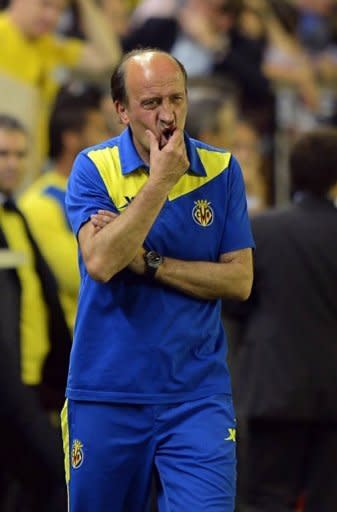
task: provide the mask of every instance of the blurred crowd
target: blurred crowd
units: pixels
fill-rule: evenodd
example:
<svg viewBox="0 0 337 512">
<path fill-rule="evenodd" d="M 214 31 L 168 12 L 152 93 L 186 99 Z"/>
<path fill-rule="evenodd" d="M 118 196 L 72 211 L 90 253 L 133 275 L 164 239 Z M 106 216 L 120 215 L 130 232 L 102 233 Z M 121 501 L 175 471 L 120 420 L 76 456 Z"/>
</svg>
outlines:
<svg viewBox="0 0 337 512">
<path fill-rule="evenodd" d="M 62 405 L 70 342 L 75 319 L 79 279 L 76 242 L 68 224 L 64 202 L 68 176 L 77 153 L 86 147 L 119 134 L 122 130 L 110 96 L 109 85 L 111 73 L 123 54 L 137 47 L 155 47 L 169 52 L 183 63 L 188 73 L 189 111 L 186 130 L 193 137 L 232 152 L 240 162 L 246 187 L 248 209 L 253 219 L 289 202 L 300 187 L 294 188 L 292 146 L 301 136 L 319 129 L 337 130 L 337 1 L 331 0 L 0 0 L 0 285 L 1 289 L 0 354 L 1 363 L 0 416 L 5 429 L 5 449 L 0 466 L 0 512 L 62 511 L 66 509 L 63 481 L 62 452 L 58 414 Z M 229 330 L 230 360 L 238 390 L 248 368 L 240 369 L 237 344 L 241 344 L 255 303 L 251 301 L 244 312 L 231 303 L 224 307 L 224 318 Z M 297 486 L 287 508 L 242 508 L 248 511 L 300 510 L 306 498 L 306 486 Z M 329 163 L 330 177 L 324 191 L 337 206 L 336 176 L 337 158 Z M 332 259 L 325 262 L 331 281 L 337 276 L 336 244 L 329 247 Z M 240 433 L 245 447 L 252 435 L 245 417 Z M 326 240 L 337 240 L 335 212 Z M 326 296 L 327 309 L 337 316 L 336 299 Z M 334 333 L 336 346 L 326 357 L 337 364 L 337 329 Z M 239 491 L 246 498 L 248 476 L 239 480 Z M 332 512 L 337 509 L 337 500 L 334 508 L 302 508 L 309 512 Z M 324 419 L 336 428 L 337 410 Z M 324 164 L 324 145 L 317 138 L 317 149 Z M 294 241 L 285 237 L 285 244 L 308 244 L 307 240 Z M 239 452 L 239 468 L 245 466 L 245 453 Z M 331 451 L 337 455 L 336 435 L 331 443 Z M 269 424 L 257 424 L 260 430 L 271 431 Z M 238 411 L 244 401 L 237 393 Z M 300 422 L 316 417 L 302 414 Z M 305 379 L 315 379 L 314 374 L 306 373 Z M 329 321 L 322 314 L 321 323 Z"/>
</svg>

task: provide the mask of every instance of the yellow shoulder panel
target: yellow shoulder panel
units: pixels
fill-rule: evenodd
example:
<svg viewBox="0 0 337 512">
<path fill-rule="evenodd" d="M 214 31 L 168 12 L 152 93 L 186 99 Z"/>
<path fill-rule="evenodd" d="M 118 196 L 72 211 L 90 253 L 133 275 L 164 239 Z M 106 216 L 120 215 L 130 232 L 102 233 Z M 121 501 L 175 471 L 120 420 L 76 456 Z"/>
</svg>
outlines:
<svg viewBox="0 0 337 512">
<path fill-rule="evenodd" d="M 108 147 L 103 149 L 94 150 L 89 152 L 88 156 L 96 166 L 105 185 L 109 195 L 117 209 L 121 210 L 127 205 L 126 198 L 134 198 L 147 180 L 148 176 L 145 169 L 140 169 L 127 175 L 123 175 L 121 169 L 118 146 L 112 148 Z"/>
<path fill-rule="evenodd" d="M 89 152 L 88 156 L 96 166 L 109 194 L 109 195 L 117 209 L 121 210 L 127 205 L 126 198 L 134 198 L 148 179 L 148 175 L 145 169 L 140 169 L 125 176 L 122 174 L 118 146 L 111 148 L 98 149 Z M 170 201 L 187 194 L 195 190 L 209 182 L 227 169 L 232 154 L 206 150 L 199 147 L 197 150 L 202 163 L 207 171 L 207 176 L 197 176 L 193 174 L 185 174 L 173 188 L 168 197 Z"/>
<path fill-rule="evenodd" d="M 230 161 L 231 154 L 213 151 L 201 148 L 197 148 L 198 153 L 202 163 L 207 172 L 207 176 L 199 176 L 192 174 L 185 174 L 174 187 L 169 194 L 169 200 L 173 200 L 179 197 L 195 190 L 209 182 L 227 169 Z"/>
</svg>

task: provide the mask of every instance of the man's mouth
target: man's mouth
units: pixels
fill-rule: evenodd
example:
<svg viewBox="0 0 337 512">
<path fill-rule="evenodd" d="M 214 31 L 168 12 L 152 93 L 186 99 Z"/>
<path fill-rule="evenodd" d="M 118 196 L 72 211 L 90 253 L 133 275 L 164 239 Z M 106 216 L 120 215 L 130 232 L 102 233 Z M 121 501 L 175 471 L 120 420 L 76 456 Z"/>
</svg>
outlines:
<svg viewBox="0 0 337 512">
<path fill-rule="evenodd" d="M 160 144 L 160 149 L 165 146 L 168 142 L 170 138 L 173 134 L 175 130 L 175 127 L 169 127 L 171 128 L 167 128 L 162 131 L 160 137 L 160 141 L 159 146 Z"/>
</svg>

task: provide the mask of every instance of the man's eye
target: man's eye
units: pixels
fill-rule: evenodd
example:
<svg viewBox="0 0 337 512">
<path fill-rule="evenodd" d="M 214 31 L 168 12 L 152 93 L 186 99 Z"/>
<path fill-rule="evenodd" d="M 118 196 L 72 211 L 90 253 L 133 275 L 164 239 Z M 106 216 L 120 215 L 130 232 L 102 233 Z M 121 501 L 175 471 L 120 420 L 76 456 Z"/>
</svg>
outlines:
<svg viewBox="0 0 337 512">
<path fill-rule="evenodd" d="M 157 106 L 158 104 L 158 100 L 152 99 L 154 100 L 148 100 L 143 103 L 144 108 L 153 108 Z"/>
</svg>

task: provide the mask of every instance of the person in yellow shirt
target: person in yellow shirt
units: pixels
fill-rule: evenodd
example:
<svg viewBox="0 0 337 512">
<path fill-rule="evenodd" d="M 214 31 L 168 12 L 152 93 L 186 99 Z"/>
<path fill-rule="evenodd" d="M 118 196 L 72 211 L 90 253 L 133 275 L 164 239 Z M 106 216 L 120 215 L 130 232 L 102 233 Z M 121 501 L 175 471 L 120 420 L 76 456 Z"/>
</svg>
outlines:
<svg viewBox="0 0 337 512">
<path fill-rule="evenodd" d="M 27 512 L 58 512 L 65 509 L 66 499 L 64 489 L 61 438 L 49 420 L 49 411 L 58 411 L 63 402 L 71 339 L 58 296 L 55 278 L 45 261 L 23 214 L 14 200 L 14 195 L 24 174 L 27 154 L 29 149 L 27 133 L 17 120 L 6 115 L 0 114 L 0 250 L 2 254 L 10 251 L 21 257 L 16 259 L 20 264 L 11 268 L 0 268 L 0 391 L 0 417 L 3 439 L 0 466 L 0 510 L 17 510 L 14 506 L 5 509 L 3 504 L 6 500 L 13 480 L 17 481 L 24 497 Z"/>
<path fill-rule="evenodd" d="M 67 0 L 50 0 L 46 1 L 26 0 L 10 0 L 8 8 L 0 13 L 0 77 L 9 80 L 17 97 L 20 98 L 20 86 L 27 94 L 27 89 L 38 96 L 34 108 L 38 111 L 34 136 L 37 145 L 38 163 L 43 163 L 47 152 L 47 137 L 49 113 L 59 86 L 64 81 L 65 71 L 71 69 L 85 72 L 88 76 L 99 75 L 111 70 L 120 59 L 121 51 L 118 37 L 113 34 L 100 9 L 93 0 L 74 0 L 80 14 L 85 41 L 67 37 L 57 37 L 55 31 L 61 15 L 67 5 Z M 11 87 L 7 87 L 5 104 L 0 105 L 0 110 L 11 113 L 7 110 L 15 109 L 15 96 L 11 97 Z"/>
<path fill-rule="evenodd" d="M 50 121 L 50 156 L 54 164 L 52 168 L 35 181 L 23 194 L 20 199 L 20 206 L 28 221 L 33 234 L 37 241 L 45 258 L 57 279 L 61 300 L 69 328 L 73 329 L 76 310 L 79 285 L 79 272 L 77 262 L 77 247 L 75 238 L 70 228 L 65 212 L 65 196 L 67 181 L 76 154 L 84 148 L 95 144 L 109 136 L 104 116 L 100 107 L 101 93 L 95 88 L 91 87 L 76 95 L 65 89 L 60 91 Z"/>
</svg>

